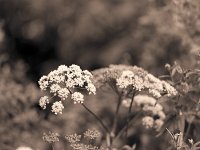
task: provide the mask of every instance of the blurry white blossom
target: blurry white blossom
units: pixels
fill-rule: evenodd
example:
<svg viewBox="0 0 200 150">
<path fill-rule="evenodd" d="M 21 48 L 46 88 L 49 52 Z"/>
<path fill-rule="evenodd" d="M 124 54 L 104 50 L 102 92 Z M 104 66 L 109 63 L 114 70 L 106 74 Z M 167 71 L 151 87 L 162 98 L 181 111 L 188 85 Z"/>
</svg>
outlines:
<svg viewBox="0 0 200 150">
<path fill-rule="evenodd" d="M 123 99 L 122 102 L 122 106 L 129 108 L 131 103 L 131 99 L 129 98 L 125 98 L 127 99 Z"/>
<path fill-rule="evenodd" d="M 148 129 L 148 128 L 152 128 L 154 124 L 154 119 L 150 116 L 145 116 L 142 120 L 143 125 Z"/>
<path fill-rule="evenodd" d="M 65 136 L 66 140 L 70 143 L 73 143 L 80 142 L 81 138 L 81 135 L 79 135 L 75 133 L 76 134 L 67 135 Z"/>
<path fill-rule="evenodd" d="M 120 88 L 126 88 L 134 82 L 133 79 L 134 81 L 134 73 L 132 71 L 126 70 L 128 71 L 123 71 L 121 76 L 118 80 L 117 78 L 117 86 L 118 84 Z"/>
<path fill-rule="evenodd" d="M 96 130 L 91 130 L 90 129 L 86 130 L 82 135 L 80 135 L 76 133 L 64 136 L 66 137 L 64 138 L 68 141 L 71 148 L 69 149 L 76 150 L 106 150 L 102 147 L 99 147 L 94 145 L 94 144 L 91 143 L 91 140 L 96 140 L 94 139 L 100 136 L 100 133 Z M 89 142 L 88 143 L 88 138 L 89 138 Z M 87 140 L 85 140 L 86 138 Z"/>
<path fill-rule="evenodd" d="M 17 150 L 34 150 L 32 148 L 25 146 L 21 146 L 16 149 Z"/>
<path fill-rule="evenodd" d="M 45 90 L 46 90 L 49 84 L 48 77 L 44 75 L 45 76 L 42 76 L 38 82 L 40 86 L 40 89 L 44 91 Z"/>
<path fill-rule="evenodd" d="M 88 137 L 90 139 L 94 139 L 99 137 L 100 136 L 100 132 L 96 130 L 92 130 L 88 129 L 88 130 L 84 132 L 84 137 Z"/>
<path fill-rule="evenodd" d="M 93 94 L 91 93 L 96 94 L 96 88 L 93 84 L 89 83 L 86 87 L 86 88 L 89 92 L 89 94 Z"/>
<path fill-rule="evenodd" d="M 189 142 L 192 146 L 194 144 L 194 140 L 192 139 L 188 139 Z"/>
<path fill-rule="evenodd" d="M 85 102 L 84 101 L 84 95 L 79 92 L 74 92 L 72 95 L 71 99 L 74 101 L 74 104 L 81 103 Z"/>
<path fill-rule="evenodd" d="M 177 94 L 177 91 L 171 85 L 164 81 L 162 81 L 159 79 L 148 73 L 144 71 L 144 73 L 143 74 L 139 74 L 131 71 L 130 70 L 127 70 L 123 71 L 120 77 L 116 80 L 119 87 L 119 88 L 123 88 L 132 87 L 134 90 L 139 91 L 147 89 L 149 93 L 153 96 L 157 98 L 161 97 L 162 93 L 167 93 L 168 96 L 173 96 Z"/>
<path fill-rule="evenodd" d="M 159 131 L 163 124 L 166 117 L 165 112 L 164 114 L 163 108 L 161 104 L 156 103 L 156 99 L 153 97 L 146 95 L 136 95 L 133 100 L 133 101 L 136 105 L 133 106 L 136 107 L 138 106 L 142 112 L 143 112 L 145 117 L 142 120 L 143 125 L 147 128 L 153 128 Z M 126 99 L 122 101 L 122 105 L 127 105 L 127 107 L 129 107 L 131 102 L 131 99 Z M 126 102 L 123 101 L 127 100 L 126 101 Z"/>
<path fill-rule="evenodd" d="M 59 97 L 63 100 L 67 99 L 68 96 L 70 92 L 69 91 L 67 88 L 60 88 L 62 89 L 58 90 L 58 97 Z"/>
<path fill-rule="evenodd" d="M 117 87 L 120 89 L 125 90 L 131 88 L 135 91 L 142 91 L 146 92 L 150 94 L 156 98 L 160 98 L 162 95 L 167 94 L 167 96 L 173 96 L 177 95 L 177 93 L 176 89 L 166 82 L 157 78 L 143 69 L 136 66 L 118 65 L 111 65 L 107 68 L 98 69 L 94 71 L 93 70 L 94 78 L 94 82 L 97 87 L 101 87 L 107 83 L 111 84 L 116 83 Z"/>
<path fill-rule="evenodd" d="M 165 81 L 162 81 L 162 82 L 164 89 L 165 93 L 166 92 L 168 96 L 175 95 L 178 93 L 176 92 L 178 91 L 174 90 L 174 88 Z"/>
<path fill-rule="evenodd" d="M 156 119 L 158 120 L 155 120 L 154 124 L 154 128 L 158 131 L 159 131 L 164 123 L 164 121 L 160 119 Z"/>
<path fill-rule="evenodd" d="M 57 101 L 53 103 L 52 108 L 52 112 L 56 114 L 57 116 L 58 113 L 62 114 L 62 109 L 63 111 L 64 107 L 61 101 Z"/>
<path fill-rule="evenodd" d="M 47 96 L 44 96 L 40 98 L 39 103 L 40 107 L 43 107 L 41 108 L 46 109 L 46 104 L 50 103 L 49 102 L 49 100 Z"/>
<path fill-rule="evenodd" d="M 52 84 L 50 87 L 50 93 L 54 93 L 52 94 L 57 95 L 57 92 L 62 89 L 61 88 L 59 85 L 60 84 Z"/>
<path fill-rule="evenodd" d="M 134 98 L 134 102 L 139 106 L 147 104 L 150 105 L 155 105 L 156 103 L 156 99 L 147 95 L 136 95 Z"/>
<path fill-rule="evenodd" d="M 59 141 L 59 134 L 55 132 L 51 132 L 49 131 L 48 135 L 47 133 L 43 133 L 43 139 L 45 142 L 52 143 Z"/>
</svg>

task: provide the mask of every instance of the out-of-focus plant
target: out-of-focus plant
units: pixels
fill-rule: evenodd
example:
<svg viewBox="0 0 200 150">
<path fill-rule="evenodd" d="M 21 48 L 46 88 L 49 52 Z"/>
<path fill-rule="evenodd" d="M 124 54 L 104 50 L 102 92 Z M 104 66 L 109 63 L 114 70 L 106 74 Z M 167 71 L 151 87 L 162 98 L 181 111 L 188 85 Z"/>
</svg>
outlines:
<svg viewBox="0 0 200 150">
<path fill-rule="evenodd" d="M 174 14 L 174 18 L 177 24 L 179 24 L 179 27 L 181 27 L 185 29 L 189 34 L 190 35 L 195 37 L 196 34 L 197 36 L 200 31 L 198 27 L 199 27 L 200 21 L 199 23 L 200 15 L 200 9 L 199 7 L 200 5 L 198 0 L 173 0 L 174 5 L 173 6 Z"/>
<path fill-rule="evenodd" d="M 14 63 L 10 61 L 10 58 L 5 54 L 1 54 L 0 57 L 0 114 L 0 119 L 1 117 L 0 126 L 0 145 L 1 149 L 9 149 L 9 146 L 14 147 L 20 146 L 22 144 L 28 144 L 22 142 L 27 137 L 25 132 L 29 131 L 32 127 L 36 126 L 39 121 L 39 116 L 36 109 L 38 104 L 37 101 L 41 93 L 35 84 L 30 82 L 26 76 L 26 65 L 22 61 L 16 60 Z"/>
<path fill-rule="evenodd" d="M 200 76 L 199 63 L 198 63 L 189 69 L 184 68 L 176 62 L 172 66 L 166 63 L 166 68 L 169 72 L 169 75 L 161 76 L 161 78 L 165 78 L 172 85 L 176 88 L 177 92 L 177 96 L 173 99 L 169 99 L 163 96 L 159 101 L 165 104 L 165 108 L 166 118 L 159 135 L 163 135 L 163 133 L 167 127 L 167 132 L 171 134 L 173 146 L 169 149 L 186 149 L 184 150 L 199 149 L 199 142 L 194 144 L 193 140 L 198 141 L 200 137 L 198 133 L 199 133 L 200 105 L 200 90 L 199 92 L 200 84 Z M 199 60 L 194 60 L 197 62 Z M 187 140 L 191 138 L 192 140 Z"/>
<path fill-rule="evenodd" d="M 166 128 L 166 130 L 167 130 L 171 137 L 172 142 L 175 149 L 176 150 L 198 150 L 200 149 L 199 144 L 200 146 L 200 141 L 199 141 L 195 143 L 194 144 L 194 140 L 192 139 L 188 139 L 188 143 L 185 142 L 183 137 L 183 133 L 181 132 L 173 133 Z"/>
<path fill-rule="evenodd" d="M 169 6 L 170 11 L 171 10 L 175 26 L 175 27 L 183 36 L 183 40 L 187 40 L 188 44 L 189 42 L 192 48 L 192 51 L 196 51 L 195 52 L 199 49 L 200 45 L 199 44 L 200 38 L 199 34 L 200 32 L 199 28 L 200 24 L 200 4 L 198 0 L 172 0 L 172 4 L 170 5 Z"/>
</svg>

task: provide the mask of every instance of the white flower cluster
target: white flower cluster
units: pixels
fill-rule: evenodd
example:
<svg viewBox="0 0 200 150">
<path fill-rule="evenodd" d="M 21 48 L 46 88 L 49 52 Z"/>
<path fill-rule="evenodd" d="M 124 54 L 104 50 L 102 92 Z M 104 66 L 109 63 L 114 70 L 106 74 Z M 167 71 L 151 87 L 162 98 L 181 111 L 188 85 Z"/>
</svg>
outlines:
<svg viewBox="0 0 200 150">
<path fill-rule="evenodd" d="M 75 65 L 68 66 L 64 65 L 60 65 L 56 70 L 52 71 L 47 75 L 42 76 L 38 82 L 41 90 L 43 91 L 47 91 L 54 96 L 58 96 L 61 101 L 55 102 L 52 106 L 52 111 L 56 114 L 60 113 L 61 114 L 64 107 L 62 103 L 62 101 L 66 100 L 69 96 L 71 93 L 71 98 L 75 104 L 84 102 L 84 95 L 76 90 L 80 89 L 86 89 L 86 92 L 87 90 L 89 94 L 96 94 L 96 89 L 92 81 L 93 76 L 90 72 L 86 70 L 82 70 L 79 66 Z M 46 95 L 40 99 L 39 104 L 44 110 L 49 102 L 49 99 Z"/>
<path fill-rule="evenodd" d="M 70 145 L 72 149 L 73 150 L 106 150 L 102 147 L 94 146 L 90 144 L 89 145 L 81 143 L 72 143 L 74 144 L 70 144 Z"/>
<path fill-rule="evenodd" d="M 156 99 L 147 95 L 138 95 L 134 97 L 134 102 L 139 106 L 149 105 L 154 106 L 156 103 Z"/>
<path fill-rule="evenodd" d="M 83 103 L 84 99 L 84 95 L 79 92 L 74 92 L 71 97 L 74 101 L 74 104 L 79 103 Z"/>
<path fill-rule="evenodd" d="M 147 129 L 148 129 L 153 127 L 154 123 L 154 119 L 150 116 L 145 116 L 144 118 L 143 116 L 142 123 Z"/>
<path fill-rule="evenodd" d="M 177 93 L 176 89 L 171 86 L 171 85 L 166 82 L 161 80 L 150 74 L 146 72 L 139 74 L 141 73 L 136 73 L 132 71 L 128 70 L 124 70 L 126 71 L 123 71 L 120 77 L 116 80 L 119 87 L 120 88 L 124 88 L 131 87 L 135 90 L 137 91 L 146 90 L 155 97 L 157 98 L 161 97 L 162 92 L 163 93 L 165 93 L 169 96 L 175 96 Z"/>
<path fill-rule="evenodd" d="M 82 136 L 75 133 L 76 134 L 67 135 L 65 136 L 66 140 L 70 143 L 75 143 L 80 142 Z"/>
<path fill-rule="evenodd" d="M 88 129 L 88 130 L 84 132 L 84 137 L 86 137 L 90 139 L 94 139 L 99 137 L 100 136 L 100 132 L 96 130 L 92 130 Z"/>
<path fill-rule="evenodd" d="M 49 130 L 49 133 L 43 133 L 43 139 L 45 142 L 52 143 L 59 141 L 59 134 L 55 132 L 50 132 Z"/>
<path fill-rule="evenodd" d="M 166 117 L 165 112 L 164 114 L 162 105 L 158 104 L 156 104 L 156 99 L 155 99 L 152 97 L 145 95 L 138 95 L 134 97 L 134 101 L 136 104 L 136 105 L 140 106 L 147 116 L 146 116 L 142 119 L 143 125 L 147 128 L 155 128 L 158 132 L 162 126 Z"/>
<path fill-rule="evenodd" d="M 50 103 L 49 102 L 49 100 L 47 96 L 44 96 L 40 98 L 39 103 L 40 107 L 43 107 L 41 108 L 46 109 L 46 104 Z"/>
<path fill-rule="evenodd" d="M 89 129 L 87 130 L 81 135 L 75 133 L 70 135 L 66 135 L 65 138 L 69 143 L 71 148 L 69 149 L 76 150 L 106 150 L 102 147 L 99 147 L 92 144 L 91 145 L 91 140 L 94 140 L 101 135 L 100 134 L 97 130 L 91 130 Z M 88 139 L 89 139 L 89 144 L 87 144 L 88 142 L 87 143 Z M 87 140 L 85 140 L 86 138 Z"/>
<path fill-rule="evenodd" d="M 122 102 L 122 106 L 129 108 L 131 104 L 131 98 L 125 98 L 127 99 L 123 99 Z"/>
<path fill-rule="evenodd" d="M 138 95 L 134 97 L 133 102 L 133 106 L 135 107 L 135 111 L 136 110 L 142 111 L 145 115 L 142 120 L 143 125 L 147 128 L 155 128 L 158 132 L 162 126 L 166 117 L 165 113 L 164 113 L 162 105 L 156 103 L 156 99 L 147 95 Z M 131 103 L 131 99 L 129 98 L 127 98 L 122 100 L 122 105 L 125 107 L 129 108 Z"/>
<path fill-rule="evenodd" d="M 143 89 L 144 89 L 143 83 L 143 79 L 136 75 L 131 71 L 127 70 L 128 71 L 123 71 L 121 77 L 117 79 L 117 85 L 121 88 L 126 88 L 131 85 L 133 85 L 133 86 L 136 90 L 141 91 Z"/>
<path fill-rule="evenodd" d="M 32 148 L 25 146 L 21 146 L 16 149 L 17 150 L 34 150 Z"/>
<path fill-rule="evenodd" d="M 62 109 L 63 111 L 64 107 L 61 101 L 57 101 L 53 103 L 52 108 L 52 112 L 54 112 L 57 116 L 58 112 L 60 114 L 62 114 Z"/>
<path fill-rule="evenodd" d="M 142 123 L 147 129 L 151 128 L 155 128 L 158 132 L 162 126 L 164 122 L 163 121 L 159 119 L 155 120 L 152 116 L 145 116 L 144 118 L 143 116 Z"/>
</svg>

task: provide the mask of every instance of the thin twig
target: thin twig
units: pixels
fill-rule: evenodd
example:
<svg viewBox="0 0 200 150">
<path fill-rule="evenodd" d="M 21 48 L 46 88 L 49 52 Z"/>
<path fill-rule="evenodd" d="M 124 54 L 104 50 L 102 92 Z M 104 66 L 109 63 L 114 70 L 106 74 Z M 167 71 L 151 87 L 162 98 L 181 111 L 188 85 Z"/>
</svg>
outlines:
<svg viewBox="0 0 200 150">
<path fill-rule="evenodd" d="M 118 99 L 118 103 L 117 104 L 114 118 L 113 125 L 111 131 L 111 133 L 114 133 L 115 132 L 118 120 L 118 115 L 121 103 L 121 101 L 122 95 L 119 95 Z"/>
<path fill-rule="evenodd" d="M 118 121 L 118 115 L 121 103 L 122 97 L 122 93 L 118 95 L 118 100 L 115 113 L 113 123 L 111 130 L 110 137 L 111 135 L 110 140 L 112 146 L 113 139 L 116 135 L 115 136 L 116 132 L 115 134 L 116 130 Z"/>
<path fill-rule="evenodd" d="M 186 140 L 191 128 L 192 121 L 190 122 L 189 123 L 184 137 L 184 142 Z"/>
<path fill-rule="evenodd" d="M 101 125 L 105 130 L 109 135 L 110 133 L 110 131 L 100 118 L 93 112 L 84 104 L 81 105 L 91 114 L 98 120 Z"/>
<path fill-rule="evenodd" d="M 53 143 L 51 144 L 52 150 L 56 150 L 55 149 L 53 145 Z"/>
<path fill-rule="evenodd" d="M 127 127 L 129 127 L 131 122 L 132 122 L 136 119 L 138 118 L 135 116 L 140 116 L 141 112 L 137 113 L 139 112 L 134 113 L 138 115 L 134 115 L 131 119 L 130 117 L 128 126 L 126 125 L 121 129 L 113 140 L 113 142 L 117 140 L 117 139 L 121 137 L 121 136 L 124 132 L 125 130 L 126 132 Z"/>
<path fill-rule="evenodd" d="M 127 122 L 126 120 L 127 124 L 126 127 L 127 125 L 126 130 L 126 138 L 128 134 L 128 129 L 130 118 L 129 118 L 131 113 L 133 102 L 135 94 L 134 92 L 131 99 L 131 102 L 129 108 L 127 118 Z"/>
</svg>

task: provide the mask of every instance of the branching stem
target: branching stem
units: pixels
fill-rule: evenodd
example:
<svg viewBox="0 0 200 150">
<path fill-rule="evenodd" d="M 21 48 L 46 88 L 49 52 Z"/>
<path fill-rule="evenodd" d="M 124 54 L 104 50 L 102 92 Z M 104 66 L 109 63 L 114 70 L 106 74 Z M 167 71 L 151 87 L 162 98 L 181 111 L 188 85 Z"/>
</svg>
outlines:
<svg viewBox="0 0 200 150">
<path fill-rule="evenodd" d="M 133 102 L 135 95 L 135 93 L 133 93 L 131 100 L 131 101 L 128 112 L 126 124 L 126 138 L 128 133 L 128 128 L 130 120 L 130 118 L 129 118 L 131 113 Z"/>
</svg>

